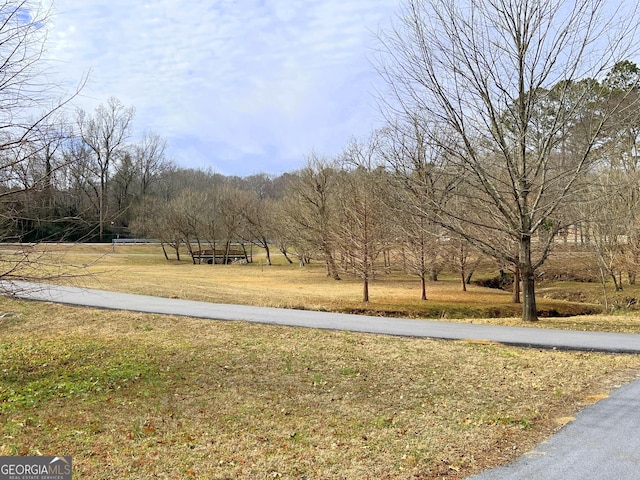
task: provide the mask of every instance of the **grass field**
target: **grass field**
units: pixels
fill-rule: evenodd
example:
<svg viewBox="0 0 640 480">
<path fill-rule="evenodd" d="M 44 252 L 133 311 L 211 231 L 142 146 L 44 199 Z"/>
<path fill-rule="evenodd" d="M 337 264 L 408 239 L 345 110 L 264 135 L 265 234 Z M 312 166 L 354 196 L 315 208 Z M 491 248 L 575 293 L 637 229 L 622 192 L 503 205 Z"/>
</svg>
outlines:
<svg viewBox="0 0 640 480">
<path fill-rule="evenodd" d="M 68 307 L 3 299 L 0 310 L 16 314 L 0 320 L 0 367 L 4 375 L 0 392 L 0 455 L 73 455 L 76 479 L 135 478 L 351 479 L 460 478 L 516 457 L 550 434 L 585 404 L 593 402 L 640 371 L 638 356 L 519 349 L 500 345 L 423 340 L 223 322 Z"/>
<path fill-rule="evenodd" d="M 51 245 L 49 249 L 51 265 L 69 263 L 88 266 L 78 272 L 82 276 L 72 281 L 78 285 L 111 290 L 215 302 L 370 314 L 374 315 L 468 321 L 508 325 L 531 326 L 520 322 L 521 305 L 511 303 L 510 292 L 470 285 L 465 293 L 454 275 L 443 273 L 439 282 L 429 282 L 427 289 L 428 301 L 420 301 L 419 282 L 417 278 L 396 272 L 389 274 L 380 273 L 370 286 L 371 302 L 361 303 L 361 284 L 357 279 L 345 275 L 339 282 L 325 276 L 323 266 L 319 261 L 301 268 L 297 265 L 288 265 L 281 256 L 275 256 L 273 266 L 266 266 L 264 258 L 257 255 L 252 265 L 193 265 L 186 254 L 181 262 L 165 260 L 158 246 L 136 245 Z M 536 327 L 640 333 L 640 316 L 637 311 L 621 310 L 614 315 L 592 314 L 601 311 L 602 286 L 595 282 L 545 282 L 538 285 L 538 306 L 542 316 Z M 628 297 L 640 298 L 640 286 L 626 286 L 624 292 L 609 292 L 610 302 L 624 303 Z M 496 275 L 496 271 L 485 271 L 484 275 Z M 582 301 L 569 301 L 565 299 L 578 298 Z M 567 258 L 568 265 L 576 261 Z"/>
<path fill-rule="evenodd" d="M 522 454 L 572 418 L 575 412 L 640 374 L 640 356 L 516 348 L 497 344 L 439 341 L 212 321 L 34 303 L 0 298 L 0 331 L 0 455 L 72 455 L 76 479 L 134 478 L 271 479 L 459 479 Z M 214 266 L 167 262 L 151 247 L 112 247 L 76 246 L 65 251 L 64 261 L 87 265 L 92 275 L 75 280 L 87 286 L 214 301 L 263 304 L 322 309 L 362 309 L 357 281 L 334 282 L 325 278 L 319 266 Z M 455 281 L 429 285 L 430 301 L 448 305 L 461 298 L 469 305 L 509 301 L 509 293 L 475 288 L 465 294 L 456 291 Z M 399 277 L 379 280 L 371 287 L 375 304 L 400 306 L 419 292 L 417 282 Z M 635 315 L 546 318 L 542 322 L 565 322 L 564 327 L 597 328 L 626 324 L 621 330 L 636 329 Z M 59 245 L 51 255 L 51 263 L 62 262 Z M 510 322 L 514 319 L 473 319 L 473 321 Z M 417 317 L 422 303 L 414 300 Z"/>
</svg>

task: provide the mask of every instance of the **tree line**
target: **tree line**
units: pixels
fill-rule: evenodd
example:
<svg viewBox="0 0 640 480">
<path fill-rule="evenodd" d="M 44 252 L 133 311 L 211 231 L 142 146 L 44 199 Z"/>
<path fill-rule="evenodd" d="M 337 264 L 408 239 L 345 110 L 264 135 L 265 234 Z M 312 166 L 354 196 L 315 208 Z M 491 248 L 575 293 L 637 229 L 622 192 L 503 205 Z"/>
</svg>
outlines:
<svg viewBox="0 0 640 480">
<path fill-rule="evenodd" d="M 29 141 L 20 153 L 19 161 L 6 160 L 3 169 L 2 194 L 5 199 L 2 231 L 3 239 L 15 239 L 25 242 L 46 240 L 51 241 L 106 241 L 129 221 L 135 203 L 150 194 L 161 175 L 173 168 L 173 164 L 166 156 L 166 141 L 155 133 L 145 132 L 139 142 L 130 142 L 134 109 L 124 106 L 117 98 L 110 98 L 106 103 L 98 106 L 92 114 L 80 109 L 75 110 L 71 116 L 56 115 L 57 123 Z"/>
</svg>

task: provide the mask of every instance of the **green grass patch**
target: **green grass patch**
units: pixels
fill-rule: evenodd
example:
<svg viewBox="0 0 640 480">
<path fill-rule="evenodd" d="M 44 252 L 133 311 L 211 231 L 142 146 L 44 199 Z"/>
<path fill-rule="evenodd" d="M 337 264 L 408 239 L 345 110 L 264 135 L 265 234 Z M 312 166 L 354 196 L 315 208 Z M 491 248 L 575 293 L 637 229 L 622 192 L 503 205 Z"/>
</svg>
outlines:
<svg viewBox="0 0 640 480">
<path fill-rule="evenodd" d="M 14 411 L 19 408 L 37 408 L 46 402 L 63 399 L 79 399 L 95 402 L 107 397 L 115 391 L 137 384 L 144 384 L 158 380 L 160 372 L 153 356 L 148 349 L 139 345 L 115 345 L 94 340 L 60 337 L 58 338 L 23 338 L 0 344 L 0 371 L 3 377 L 0 386 L 0 414 Z"/>
</svg>

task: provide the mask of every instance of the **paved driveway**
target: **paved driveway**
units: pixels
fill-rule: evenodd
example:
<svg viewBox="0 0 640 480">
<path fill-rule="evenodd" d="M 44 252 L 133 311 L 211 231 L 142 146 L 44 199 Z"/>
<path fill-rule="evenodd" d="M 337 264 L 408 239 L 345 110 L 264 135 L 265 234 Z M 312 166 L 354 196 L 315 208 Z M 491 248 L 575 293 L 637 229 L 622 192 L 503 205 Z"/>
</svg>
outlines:
<svg viewBox="0 0 640 480">
<path fill-rule="evenodd" d="M 519 327 L 508 327 L 452 322 L 416 320 L 310 311 L 232 305 L 164 298 L 66 286 L 46 286 L 23 282 L 13 282 L 15 295 L 28 299 L 104 308 L 186 316 L 199 318 L 234 321 L 245 321 L 270 324 L 404 336 L 459 340 L 485 340 L 514 345 L 550 348 L 627 353 L 640 353 L 640 334 L 585 332 Z"/>
<path fill-rule="evenodd" d="M 509 465 L 484 472 L 470 478 L 474 480 L 636 480 L 640 478 L 640 381 L 636 381 L 613 392 L 611 396 L 583 410 L 576 415 L 576 420 L 568 424 L 555 435 Z"/>
</svg>

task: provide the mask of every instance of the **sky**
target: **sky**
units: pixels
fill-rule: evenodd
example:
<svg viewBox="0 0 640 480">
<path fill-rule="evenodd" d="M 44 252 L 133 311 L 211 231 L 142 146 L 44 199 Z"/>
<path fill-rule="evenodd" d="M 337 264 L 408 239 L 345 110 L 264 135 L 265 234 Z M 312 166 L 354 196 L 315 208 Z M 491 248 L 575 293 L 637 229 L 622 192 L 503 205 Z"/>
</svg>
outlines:
<svg viewBox="0 0 640 480">
<path fill-rule="evenodd" d="M 74 103 L 89 112 L 112 97 L 136 109 L 133 140 L 146 129 L 168 139 L 168 156 L 184 168 L 209 168 L 220 174 L 245 176 L 260 173 L 279 174 L 301 168 L 312 151 L 322 156 L 337 156 L 352 137 L 364 137 L 380 124 L 381 118 L 374 95 L 381 83 L 373 62 L 377 31 L 388 27 L 399 10 L 399 0 L 54 0 L 52 19 L 48 23 L 47 57 L 59 79 L 72 85 L 88 74 L 90 80 Z"/>
</svg>

